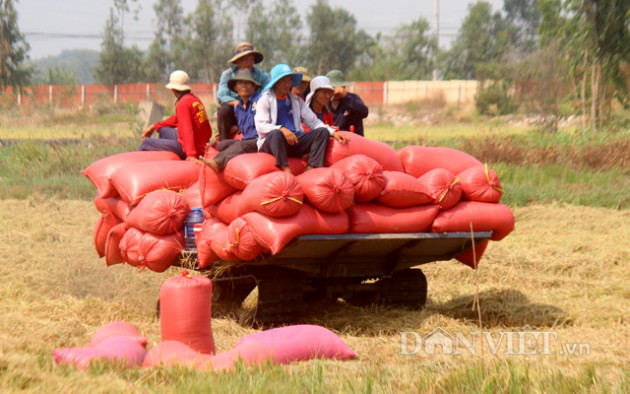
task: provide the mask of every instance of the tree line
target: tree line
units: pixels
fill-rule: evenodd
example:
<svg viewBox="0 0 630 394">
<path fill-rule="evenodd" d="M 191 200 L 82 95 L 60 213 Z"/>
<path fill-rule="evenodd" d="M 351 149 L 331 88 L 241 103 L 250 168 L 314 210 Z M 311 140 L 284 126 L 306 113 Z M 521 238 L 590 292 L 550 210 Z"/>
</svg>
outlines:
<svg viewBox="0 0 630 394">
<path fill-rule="evenodd" d="M 478 79 L 484 86 L 477 97 L 477 107 L 481 113 L 497 114 L 510 113 L 519 105 L 524 111 L 558 115 L 570 110 L 584 115 L 592 128 L 610 119 L 614 103 L 629 105 L 627 83 L 630 73 L 630 0 L 504 0 L 503 10 L 493 11 L 489 3 L 480 0 L 468 6 L 468 13 L 449 49 L 439 49 L 430 23 L 422 16 L 390 33 L 371 36 L 358 27 L 356 18 L 343 7 L 333 7 L 325 0 L 317 0 L 309 7 L 304 21 L 291 0 L 273 0 L 263 4 L 262 0 L 199 0 L 194 11 L 185 16 L 180 0 L 155 0 L 154 39 L 146 51 L 125 44 L 124 23 L 132 23 L 137 0 L 112 0 L 109 16 L 105 24 L 98 65 L 93 71 L 96 80 L 103 84 L 165 81 L 173 69 L 185 69 L 196 82 L 216 82 L 239 40 L 251 41 L 266 56 L 262 67 L 268 69 L 278 63 L 306 66 L 313 75 L 322 74 L 334 68 L 341 69 L 353 80 L 430 80 L 435 69 L 440 79 Z M 0 0 L 1 35 L 0 44 L 0 87 L 27 85 L 31 71 L 25 65 L 30 47 L 19 30 L 13 0 Z"/>
</svg>

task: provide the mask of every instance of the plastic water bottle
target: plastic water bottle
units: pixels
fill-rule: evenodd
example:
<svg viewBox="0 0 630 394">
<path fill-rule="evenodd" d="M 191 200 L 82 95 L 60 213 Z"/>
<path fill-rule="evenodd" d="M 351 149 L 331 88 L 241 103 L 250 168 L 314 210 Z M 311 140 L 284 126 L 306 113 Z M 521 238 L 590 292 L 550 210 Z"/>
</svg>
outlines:
<svg viewBox="0 0 630 394">
<path fill-rule="evenodd" d="M 201 207 L 197 207 L 192 209 L 191 213 L 188 215 L 184 221 L 185 239 L 185 252 L 196 252 L 196 234 L 200 232 L 202 227 L 205 220 L 204 212 Z"/>
</svg>

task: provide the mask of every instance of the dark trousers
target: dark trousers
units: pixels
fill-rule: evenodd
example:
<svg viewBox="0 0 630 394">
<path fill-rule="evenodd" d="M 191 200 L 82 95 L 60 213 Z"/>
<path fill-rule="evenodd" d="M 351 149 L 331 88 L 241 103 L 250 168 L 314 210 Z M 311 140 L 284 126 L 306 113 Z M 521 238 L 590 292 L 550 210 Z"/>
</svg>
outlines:
<svg viewBox="0 0 630 394">
<path fill-rule="evenodd" d="M 237 125 L 237 121 L 234 110 L 234 107 L 228 104 L 222 104 L 219 108 L 217 116 L 217 122 L 219 133 L 219 139 L 222 141 L 227 140 L 232 138 L 230 133 L 233 126 Z"/>
<path fill-rule="evenodd" d="M 220 153 L 213 159 L 218 165 L 220 171 L 223 171 L 229 160 L 241 154 L 248 153 L 253 153 L 257 152 L 257 138 L 252 139 L 242 140 L 223 140 L 216 146 Z"/>
<path fill-rule="evenodd" d="M 273 130 L 268 134 L 261 148 L 261 151 L 272 154 L 276 159 L 276 167 L 288 166 L 288 157 L 300 157 L 306 154 L 310 154 L 308 165 L 312 167 L 323 167 L 330 134 L 327 128 L 321 127 L 305 133 L 298 137 L 298 142 L 293 145 L 289 145 L 284 135 L 279 129 Z"/>
<path fill-rule="evenodd" d="M 182 160 L 187 158 L 183 150 L 182 145 L 177 141 L 178 135 L 177 129 L 168 127 L 163 127 L 158 131 L 159 137 L 157 138 L 147 138 L 143 140 L 139 148 L 140 151 L 168 151 L 176 153 Z"/>
</svg>

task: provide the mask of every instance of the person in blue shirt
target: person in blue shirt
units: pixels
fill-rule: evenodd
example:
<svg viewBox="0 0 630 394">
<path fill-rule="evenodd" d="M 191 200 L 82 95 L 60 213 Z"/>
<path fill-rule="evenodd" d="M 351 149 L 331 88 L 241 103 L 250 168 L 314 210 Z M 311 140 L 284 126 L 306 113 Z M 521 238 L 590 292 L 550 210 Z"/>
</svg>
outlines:
<svg viewBox="0 0 630 394">
<path fill-rule="evenodd" d="M 238 102 L 234 108 L 235 117 L 237 121 L 238 129 L 242 136 L 240 140 L 231 139 L 221 140 L 217 147 L 220 152 L 214 159 L 203 160 L 209 167 L 216 171 L 223 171 L 229 160 L 243 153 L 253 153 L 258 151 L 257 142 L 258 134 L 255 125 L 254 119 L 256 112 L 257 101 L 260 96 L 258 89 L 260 85 L 253 77 L 250 69 L 240 69 L 228 82 L 229 89 L 238 94 L 239 98 Z"/>
<path fill-rule="evenodd" d="M 271 71 L 271 80 L 265 87 L 261 96 L 258 101 L 255 119 L 256 128 L 259 136 L 258 143 L 258 150 L 272 154 L 276 159 L 276 166 L 285 171 L 291 172 L 288 166 L 288 157 L 300 157 L 309 153 L 308 165 L 305 170 L 324 166 L 325 153 L 330 137 L 342 143 L 347 143 L 347 137 L 332 127 L 325 125 L 305 103 L 302 99 L 291 93 L 291 88 L 301 82 L 302 74 L 293 72 L 287 64 L 277 64 Z M 312 131 L 305 133 L 302 123 Z"/>
<path fill-rule="evenodd" d="M 218 139 L 223 140 L 232 139 L 235 134 L 237 122 L 234 109 L 239 102 L 239 98 L 238 94 L 228 87 L 228 81 L 235 76 L 238 71 L 246 69 L 250 70 L 252 78 L 258 83 L 259 88 L 266 85 L 270 79 L 269 75 L 263 70 L 255 66 L 263 60 L 263 54 L 255 49 L 251 43 L 243 42 L 237 45 L 234 56 L 228 62 L 236 65 L 225 70 L 221 75 L 217 91 L 217 99 L 220 106 L 217 115 L 217 122 L 219 134 Z"/>
</svg>

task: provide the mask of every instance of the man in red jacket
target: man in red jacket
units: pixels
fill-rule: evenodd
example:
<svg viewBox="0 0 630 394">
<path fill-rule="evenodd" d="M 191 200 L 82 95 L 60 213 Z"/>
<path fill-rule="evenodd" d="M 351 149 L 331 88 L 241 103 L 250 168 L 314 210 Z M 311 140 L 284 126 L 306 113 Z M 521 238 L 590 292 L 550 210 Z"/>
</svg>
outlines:
<svg viewBox="0 0 630 394">
<path fill-rule="evenodd" d="M 190 78 L 184 71 L 178 70 L 171 73 L 169 83 L 165 86 L 177 97 L 175 115 L 156 123 L 142 131 L 140 150 L 153 151 L 170 151 L 176 153 L 183 159 L 190 157 L 197 158 L 204 155 L 206 146 L 212 135 L 212 131 L 204 105 L 197 96 L 191 93 Z M 160 138 L 150 138 L 154 131 L 158 132 Z"/>
</svg>

